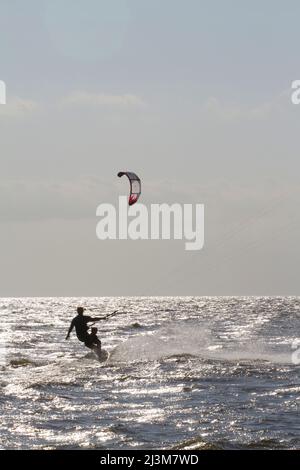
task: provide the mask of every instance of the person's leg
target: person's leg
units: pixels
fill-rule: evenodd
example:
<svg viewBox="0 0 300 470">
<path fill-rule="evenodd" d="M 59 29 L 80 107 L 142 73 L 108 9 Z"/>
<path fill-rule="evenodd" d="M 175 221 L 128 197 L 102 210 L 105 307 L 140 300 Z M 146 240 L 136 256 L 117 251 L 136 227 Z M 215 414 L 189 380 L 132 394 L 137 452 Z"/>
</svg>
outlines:
<svg viewBox="0 0 300 470">
<path fill-rule="evenodd" d="M 91 347 L 91 348 L 95 353 L 96 354 L 100 357 L 101 353 L 101 342 L 97 337 L 95 338 L 94 336 L 93 341 L 93 343 Z"/>
<path fill-rule="evenodd" d="M 92 335 L 87 335 L 87 336 L 84 342 L 85 346 L 89 348 L 89 349 L 93 349 L 93 340 L 89 337 Z"/>
</svg>

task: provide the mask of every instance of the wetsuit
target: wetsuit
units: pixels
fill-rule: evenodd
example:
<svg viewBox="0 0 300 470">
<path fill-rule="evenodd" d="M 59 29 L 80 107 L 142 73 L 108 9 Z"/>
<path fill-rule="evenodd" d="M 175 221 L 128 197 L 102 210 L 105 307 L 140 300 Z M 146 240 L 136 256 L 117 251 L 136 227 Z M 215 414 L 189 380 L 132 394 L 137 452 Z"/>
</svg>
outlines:
<svg viewBox="0 0 300 470">
<path fill-rule="evenodd" d="M 88 333 L 88 327 L 87 323 L 96 320 L 90 316 L 78 315 L 72 320 L 69 332 L 70 333 L 75 326 L 75 328 L 76 333 L 77 337 L 80 341 L 85 343 L 90 335 Z"/>
</svg>

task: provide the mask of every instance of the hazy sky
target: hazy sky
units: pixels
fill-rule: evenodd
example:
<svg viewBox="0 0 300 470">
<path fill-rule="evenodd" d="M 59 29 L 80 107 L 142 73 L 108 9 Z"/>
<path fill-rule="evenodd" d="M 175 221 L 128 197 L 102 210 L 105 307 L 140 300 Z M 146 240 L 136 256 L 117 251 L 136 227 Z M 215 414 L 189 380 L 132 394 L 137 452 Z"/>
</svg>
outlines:
<svg viewBox="0 0 300 470">
<path fill-rule="evenodd" d="M 299 25 L 300 5 L 299 1 L 180 0 L 0 0 L 0 78 L 7 84 L 7 105 L 0 105 L 0 204 L 1 296 L 94 295 L 167 295 L 300 294 L 299 145 L 300 106 L 291 105 L 291 82 L 300 78 L 299 52 Z M 205 203 L 205 248 L 198 252 L 186 252 L 183 241 L 99 241 L 96 237 L 96 207 L 102 202 L 116 203 L 118 196 L 127 192 L 126 182 L 117 179 L 117 172 L 126 169 L 135 171 L 143 181 L 142 202 L 149 205 L 153 202 Z"/>
</svg>

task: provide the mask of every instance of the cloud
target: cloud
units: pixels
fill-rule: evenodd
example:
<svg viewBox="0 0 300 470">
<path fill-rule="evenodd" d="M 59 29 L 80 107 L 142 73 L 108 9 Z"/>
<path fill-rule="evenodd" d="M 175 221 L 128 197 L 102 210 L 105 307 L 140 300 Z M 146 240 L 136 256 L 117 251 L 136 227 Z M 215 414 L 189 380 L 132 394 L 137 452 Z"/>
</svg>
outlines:
<svg viewBox="0 0 300 470">
<path fill-rule="evenodd" d="M 133 94 L 112 94 L 94 93 L 90 93 L 83 91 L 75 91 L 64 98 L 61 102 L 65 105 L 79 105 L 101 107 L 105 106 L 105 107 L 109 106 L 121 108 L 125 108 L 140 107 L 145 106 L 145 102 L 138 96 Z"/>
<path fill-rule="evenodd" d="M 0 180 L 0 220 L 5 223 L 10 220 L 29 222 L 34 220 L 57 219 L 82 219 L 93 217 L 97 206 L 100 202 L 113 200 L 117 193 L 115 187 L 95 177 L 87 177 L 71 180 L 30 180 L 28 179 Z"/>
<path fill-rule="evenodd" d="M 76 91 L 68 94 L 60 100 L 54 101 L 53 106 L 50 106 L 45 103 L 41 103 L 28 99 L 17 97 L 10 97 L 5 104 L 0 104 L 0 118 L 20 118 L 31 115 L 38 109 L 40 110 L 49 111 L 51 107 L 56 110 L 62 107 L 75 107 L 73 106 L 92 108 L 116 109 L 119 111 L 123 109 L 135 109 L 145 107 L 146 103 L 141 97 L 133 94 L 115 94 L 93 93 L 82 91 Z"/>
<path fill-rule="evenodd" d="M 0 117 L 7 117 L 16 118 L 25 116 L 34 112 L 39 107 L 38 103 L 32 100 L 17 97 L 13 97 L 8 99 L 6 104 L 0 106 Z"/>
<path fill-rule="evenodd" d="M 220 122 L 229 123 L 235 123 L 242 120 L 249 120 L 254 121 L 268 119 L 273 115 L 280 114 L 284 111 L 287 112 L 291 109 L 291 90 L 285 90 L 276 96 L 271 100 L 261 103 L 256 106 L 248 106 L 235 105 L 232 103 L 223 103 L 216 97 L 209 97 L 201 108 L 202 113 L 206 118 L 209 117 Z"/>
</svg>

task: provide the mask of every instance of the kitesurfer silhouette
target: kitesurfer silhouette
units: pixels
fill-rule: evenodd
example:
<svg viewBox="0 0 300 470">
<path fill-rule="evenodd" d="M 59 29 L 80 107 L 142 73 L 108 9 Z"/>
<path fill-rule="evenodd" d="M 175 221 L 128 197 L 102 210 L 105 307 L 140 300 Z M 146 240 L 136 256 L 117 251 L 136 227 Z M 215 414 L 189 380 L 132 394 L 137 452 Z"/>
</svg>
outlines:
<svg viewBox="0 0 300 470">
<path fill-rule="evenodd" d="M 95 322 L 100 320 L 104 317 L 92 317 L 83 315 L 85 309 L 82 307 L 77 307 L 77 316 L 72 319 L 67 335 L 65 339 L 68 340 L 74 327 L 75 329 L 78 340 L 84 343 L 86 347 L 92 349 L 96 346 L 101 348 L 101 341 L 97 338 L 96 334 L 97 332 L 97 328 L 92 328 L 92 332 L 90 335 L 88 332 L 88 322 Z"/>
</svg>

